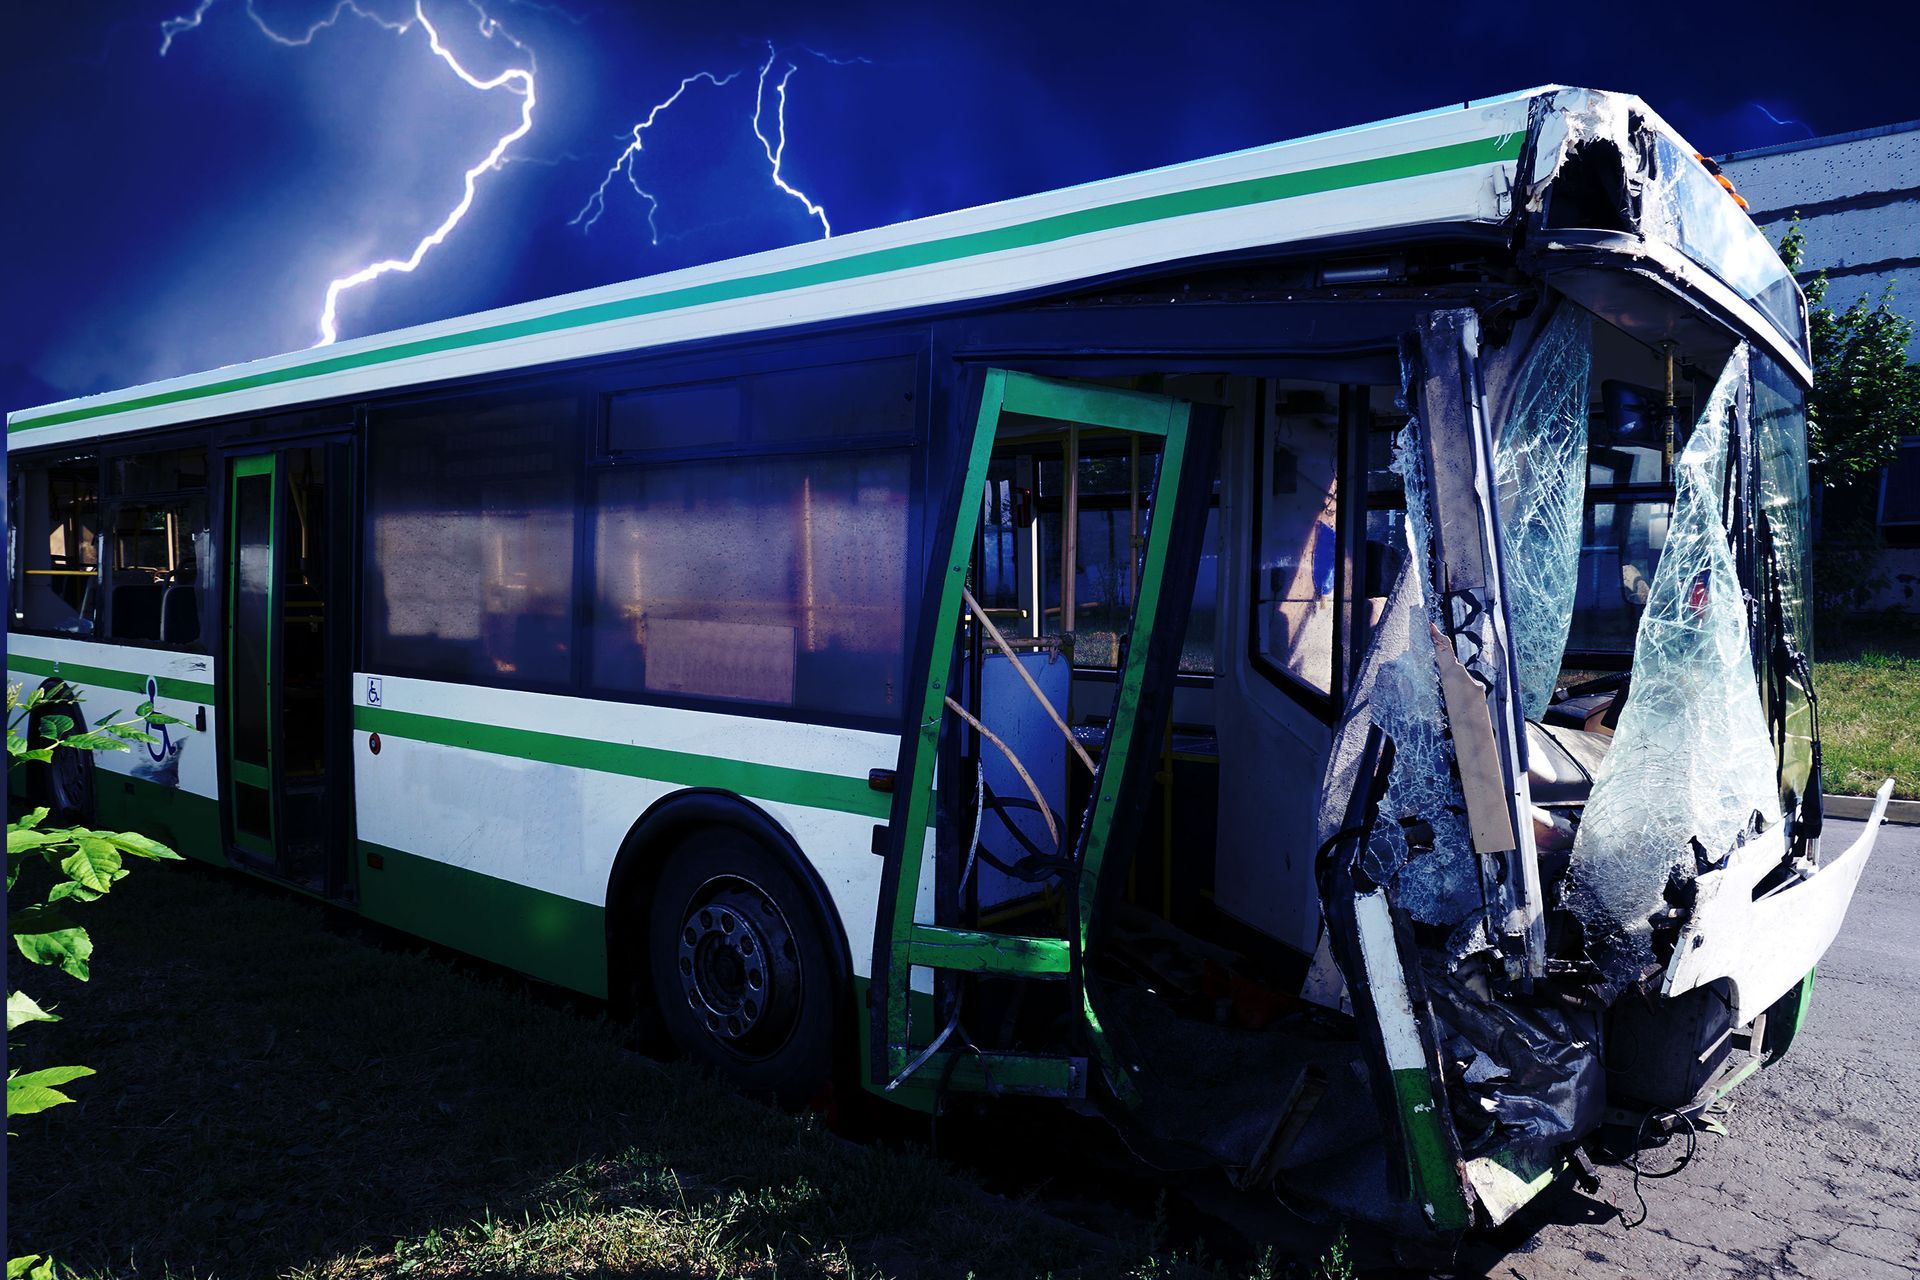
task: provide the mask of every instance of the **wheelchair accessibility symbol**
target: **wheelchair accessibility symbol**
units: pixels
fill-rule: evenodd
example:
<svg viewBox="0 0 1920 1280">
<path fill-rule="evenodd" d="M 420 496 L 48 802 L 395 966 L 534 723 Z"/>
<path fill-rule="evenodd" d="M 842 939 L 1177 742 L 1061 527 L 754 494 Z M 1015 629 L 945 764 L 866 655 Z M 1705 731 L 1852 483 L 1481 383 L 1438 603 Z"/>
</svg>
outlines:
<svg viewBox="0 0 1920 1280">
<path fill-rule="evenodd" d="M 164 723 L 156 724 L 150 717 L 145 722 L 147 733 L 157 735 L 157 739 L 144 744 L 151 759 L 156 763 L 164 762 L 172 745 L 170 739 L 168 725 Z M 149 713 L 158 709 L 154 706 L 157 700 L 157 681 L 155 677 L 149 676 L 146 681 L 146 697 Z"/>
</svg>

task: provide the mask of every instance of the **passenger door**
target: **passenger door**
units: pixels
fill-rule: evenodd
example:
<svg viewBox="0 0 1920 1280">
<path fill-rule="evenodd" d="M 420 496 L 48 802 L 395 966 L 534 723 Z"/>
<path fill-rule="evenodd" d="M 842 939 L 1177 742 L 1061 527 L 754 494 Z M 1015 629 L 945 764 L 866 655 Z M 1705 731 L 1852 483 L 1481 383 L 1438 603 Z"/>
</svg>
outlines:
<svg viewBox="0 0 1920 1280">
<path fill-rule="evenodd" d="M 238 863 L 327 898 L 350 897 L 348 845 L 352 839 L 347 678 L 350 669 L 352 532 L 350 444 L 342 440 L 299 445 L 229 457 L 227 471 L 225 629 L 222 657 L 223 817 L 230 852 Z"/>
<path fill-rule="evenodd" d="M 949 493 L 948 516 L 936 533 L 914 670 L 923 682 L 918 730 L 903 739 L 876 921 L 869 1069 L 876 1084 L 924 1097 L 945 1089 L 1083 1097 L 1090 1065 L 1102 1072 L 1112 1095 L 1130 1099 L 1134 1088 L 1114 1057 L 1087 991 L 1084 967 L 1105 872 L 1125 867 L 1167 717 L 1209 505 L 1217 431 L 1193 428 L 1194 406 L 1174 398 L 989 368 L 980 377 L 961 483 Z M 1120 641 L 1115 694 L 1104 747 L 1095 761 L 1086 812 L 1061 832 L 1058 855 L 1075 869 L 1063 882 L 1066 925 L 1059 936 L 1018 935 L 964 926 L 950 910 L 921 911 L 923 883 L 965 875 L 975 866 L 962 826 L 975 827 L 976 781 L 957 746 L 972 733 L 970 759 L 981 761 L 995 739 L 961 700 L 972 695 L 955 647 L 965 641 L 985 653 L 991 634 L 980 609 L 964 636 L 961 623 L 995 440 L 1085 429 L 1117 432 L 1159 447 L 1134 609 Z M 957 982 L 969 975 L 1070 983 L 1069 1002 L 1079 1013 L 1078 1034 L 1042 1053 L 978 1048 L 961 1023 Z M 930 1027 L 925 1006 L 916 1017 L 911 978 L 916 968 L 945 976 Z"/>
</svg>

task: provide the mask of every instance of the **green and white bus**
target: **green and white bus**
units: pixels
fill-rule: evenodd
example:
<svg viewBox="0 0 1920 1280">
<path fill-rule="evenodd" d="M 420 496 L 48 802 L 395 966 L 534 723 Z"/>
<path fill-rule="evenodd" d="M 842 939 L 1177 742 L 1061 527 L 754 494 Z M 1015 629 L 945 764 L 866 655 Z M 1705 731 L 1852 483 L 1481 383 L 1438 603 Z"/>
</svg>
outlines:
<svg viewBox="0 0 1920 1280">
<path fill-rule="evenodd" d="M 1553 86 L 10 414 L 8 678 L 94 712 L 147 699 L 180 721 L 130 756 L 60 758 L 23 782 L 47 802 L 631 1011 L 745 1086 L 802 1101 L 837 1083 L 925 1109 L 966 1094 L 1043 1096 L 1114 1118 L 1140 1152 L 1322 1200 L 1404 1231 L 1450 1233 L 1510 1216 L 1602 1125 L 1668 1131 L 1787 1048 L 1874 838 L 1824 856 L 1808 628 L 1805 305 L 1792 277 L 1706 164 L 1638 99 Z"/>
</svg>

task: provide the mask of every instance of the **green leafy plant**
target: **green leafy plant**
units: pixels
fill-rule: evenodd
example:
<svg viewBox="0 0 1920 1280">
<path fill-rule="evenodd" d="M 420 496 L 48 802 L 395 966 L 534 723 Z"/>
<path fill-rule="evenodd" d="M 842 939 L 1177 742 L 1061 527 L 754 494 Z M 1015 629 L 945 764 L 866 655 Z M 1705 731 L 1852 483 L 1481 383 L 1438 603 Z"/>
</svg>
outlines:
<svg viewBox="0 0 1920 1280">
<path fill-rule="evenodd" d="M 9 912 L 9 929 L 15 948 L 31 963 L 58 968 L 79 981 L 89 980 L 92 939 L 71 914 L 75 906 L 99 899 L 127 874 L 125 859 L 178 860 L 178 853 L 138 833 L 101 831 L 82 826 L 49 826 L 50 810 L 43 805 L 8 823 L 7 885 L 11 905 L 28 886 L 21 874 L 39 863 L 45 875 L 28 872 L 30 882 L 46 882 L 44 898 Z M 142 703 L 132 720 L 118 721 L 112 715 L 96 730 L 79 733 L 72 717 L 47 708 L 75 705 L 80 698 L 67 685 L 39 689 L 22 701 L 18 686 L 7 687 L 8 771 L 32 764 L 48 765 L 57 750 L 86 751 L 129 750 L 132 743 L 157 741 L 144 727 L 180 723 Z M 95 1073 L 87 1066 L 67 1065 L 22 1072 L 9 1068 L 7 1083 L 8 1121 L 72 1101 L 61 1087 Z M 24 990 L 9 993 L 6 1023 L 11 1057 L 13 1032 L 29 1023 L 59 1020 Z M 37 1254 L 8 1260 L 7 1280 L 53 1280 L 53 1263 Z M 38 712 L 37 741 L 29 741 L 22 728 Z"/>
<path fill-rule="evenodd" d="M 1895 459 L 1902 437 L 1920 433 L 1920 366 L 1909 362 L 1907 352 L 1916 323 L 1893 308 L 1891 283 L 1873 306 L 1865 295 L 1840 312 L 1824 304 L 1829 284 L 1823 271 L 1805 284 L 1814 381 L 1808 404 L 1809 452 L 1816 479 L 1830 490 L 1844 490 L 1867 480 Z M 1796 217 L 1779 244 L 1779 254 L 1790 270 L 1799 273 L 1805 254 L 1806 236 Z"/>
</svg>

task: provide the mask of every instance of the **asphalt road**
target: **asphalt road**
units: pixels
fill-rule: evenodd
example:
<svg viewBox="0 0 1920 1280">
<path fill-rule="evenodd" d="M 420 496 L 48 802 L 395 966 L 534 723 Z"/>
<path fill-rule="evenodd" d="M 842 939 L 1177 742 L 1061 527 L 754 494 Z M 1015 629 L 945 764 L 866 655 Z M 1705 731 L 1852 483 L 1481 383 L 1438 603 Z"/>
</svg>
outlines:
<svg viewBox="0 0 1920 1280">
<path fill-rule="evenodd" d="M 1603 1167 L 1601 1191 L 1591 1197 L 1568 1185 L 1546 1196 L 1498 1249 L 1474 1250 L 1463 1272 L 1519 1280 L 1585 1280 L 1805 1276 L 1818 1280 L 1889 1280 L 1920 1277 L 1920 826 L 1886 826 L 1838 938 L 1819 968 L 1811 1017 L 1788 1057 L 1735 1091 L 1726 1137 L 1705 1134 L 1694 1160 L 1674 1178 L 1639 1183 L 1647 1206 L 1645 1222 L 1628 1228 L 1640 1212 L 1630 1171 Z M 1825 840 L 1830 856 L 1849 845 L 1865 824 L 1830 820 Z"/>
</svg>

